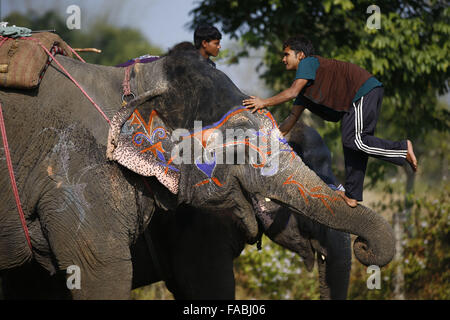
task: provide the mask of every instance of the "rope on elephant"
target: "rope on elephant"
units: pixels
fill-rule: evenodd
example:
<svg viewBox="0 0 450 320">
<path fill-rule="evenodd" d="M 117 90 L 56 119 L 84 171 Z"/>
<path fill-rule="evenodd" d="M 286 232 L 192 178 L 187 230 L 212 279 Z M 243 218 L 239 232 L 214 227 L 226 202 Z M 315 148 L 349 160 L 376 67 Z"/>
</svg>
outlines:
<svg viewBox="0 0 450 320">
<path fill-rule="evenodd" d="M 109 124 L 110 124 L 110 120 L 106 115 L 101 109 L 86 92 L 81 86 L 70 74 L 56 59 L 48 50 L 45 46 L 43 46 L 41 42 L 37 39 L 33 38 L 29 37 L 31 38 L 21 38 L 21 39 L 34 41 L 34 42 L 38 43 L 41 47 L 55 62 L 63 71 L 69 78 L 80 90 L 88 99 L 107 122 Z"/>
<path fill-rule="evenodd" d="M 28 245 L 32 252 L 32 247 L 28 229 L 25 219 L 24 213 L 21 204 L 17 186 L 15 178 L 11 159 L 8 145 L 6 133 L 6 129 L 3 116 L 2 106 L 0 102 L 0 131 L 1 131 L 4 148 L 5 155 L 8 169 L 12 188 L 16 204 L 19 214 L 21 222 L 25 235 Z"/>
<path fill-rule="evenodd" d="M 67 45 L 69 49 L 70 49 L 73 54 L 75 54 L 76 57 L 81 61 L 85 63 L 87 62 L 82 58 L 81 57 L 76 51 L 77 50 L 75 50 L 69 45 Z"/>
<path fill-rule="evenodd" d="M 6 133 L 6 129 L 3 116 L 1 102 L 0 105 L 0 130 L 2 137 L 8 169 L 12 188 L 16 204 L 19 214 L 21 222 L 29 248 L 32 253 L 32 246 L 28 228 L 26 224 L 25 216 L 21 204 L 19 194 L 14 174 L 12 163 L 10 156 Z M 61 69 L 66 75 L 80 90 L 88 99 L 102 116 L 109 125 L 111 120 L 106 115 L 81 86 L 59 62 L 51 52 L 37 39 L 30 37 L 29 38 L 21 37 L 19 38 L 23 40 L 30 40 L 36 42 Z M 142 179 L 146 187 L 150 194 L 154 194 L 144 176 Z M 9 37 L 0 36 L 0 48 Z M 86 62 L 69 46 L 68 46 L 73 53 L 84 63 Z"/>
<path fill-rule="evenodd" d="M 32 253 L 32 248 L 31 241 L 28 228 L 26 222 L 24 213 L 22 208 L 19 194 L 15 178 L 11 159 L 9 149 L 6 133 L 6 128 L 3 116 L 2 107 L 0 102 L 0 130 L 2 137 L 5 153 L 6 160 L 10 178 L 11 185 L 12 187 L 15 200 L 22 226 L 28 245 Z M 31 40 L 35 42 L 46 52 L 49 57 L 51 57 L 64 72 L 89 100 L 96 108 L 108 123 L 109 125 L 110 121 L 100 108 L 79 84 L 56 59 L 54 55 L 41 43 L 38 39 L 21 37 L 20 39 L 27 40 Z M 8 38 L 1 36 L 0 43 L 0 48 Z M 77 55 L 81 61 L 86 62 Z"/>
</svg>

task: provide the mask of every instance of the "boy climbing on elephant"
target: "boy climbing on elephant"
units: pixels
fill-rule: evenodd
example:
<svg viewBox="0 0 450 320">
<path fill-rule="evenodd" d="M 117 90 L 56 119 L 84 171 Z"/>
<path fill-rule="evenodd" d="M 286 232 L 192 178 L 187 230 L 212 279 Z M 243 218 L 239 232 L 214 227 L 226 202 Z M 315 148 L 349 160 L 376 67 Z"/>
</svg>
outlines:
<svg viewBox="0 0 450 320">
<path fill-rule="evenodd" d="M 286 66 L 286 70 L 296 70 L 296 77 L 291 87 L 270 98 L 264 99 L 252 96 L 242 103 L 254 112 L 265 107 L 278 105 L 296 98 L 291 114 L 280 126 L 280 131 L 284 134 L 288 133 L 302 113 L 305 108 L 328 121 L 341 122 L 342 143 L 344 152 L 346 177 L 345 186 L 345 192 L 337 191 L 350 207 L 356 207 L 358 201 L 362 201 L 363 183 L 369 155 L 401 166 L 407 161 L 415 172 L 417 168 L 417 161 L 413 151 L 412 143 L 408 140 L 396 141 L 385 140 L 374 136 L 375 129 L 378 118 L 383 96 L 383 85 L 367 71 L 352 63 L 324 58 L 313 54 L 314 49 L 312 43 L 305 37 L 300 35 L 289 38 L 283 45 L 284 56 L 282 61 Z"/>
</svg>

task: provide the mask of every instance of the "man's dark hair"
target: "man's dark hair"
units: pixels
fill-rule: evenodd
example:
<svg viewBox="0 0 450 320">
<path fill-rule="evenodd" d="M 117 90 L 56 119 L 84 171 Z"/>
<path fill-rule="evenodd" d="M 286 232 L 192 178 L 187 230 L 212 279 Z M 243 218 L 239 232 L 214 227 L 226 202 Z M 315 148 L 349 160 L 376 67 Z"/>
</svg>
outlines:
<svg viewBox="0 0 450 320">
<path fill-rule="evenodd" d="M 196 50 L 201 48 L 202 41 L 205 40 L 208 42 L 214 40 L 219 40 L 223 37 L 222 36 L 219 30 L 213 26 L 208 24 L 203 24 L 199 26 L 195 29 L 194 36 L 194 42 Z"/>
<path fill-rule="evenodd" d="M 310 40 L 305 37 L 306 36 L 300 35 L 296 35 L 286 40 L 283 44 L 283 51 L 286 47 L 290 47 L 290 49 L 295 51 L 296 55 L 297 54 L 301 51 L 305 54 L 306 57 L 314 54 L 314 48 Z"/>
</svg>

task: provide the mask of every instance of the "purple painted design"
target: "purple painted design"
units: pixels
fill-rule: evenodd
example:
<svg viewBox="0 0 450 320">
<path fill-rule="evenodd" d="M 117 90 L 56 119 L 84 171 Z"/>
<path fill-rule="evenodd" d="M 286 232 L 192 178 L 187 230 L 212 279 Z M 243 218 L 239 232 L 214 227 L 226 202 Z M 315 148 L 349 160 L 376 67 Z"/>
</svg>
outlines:
<svg viewBox="0 0 450 320">
<path fill-rule="evenodd" d="M 151 140 L 144 134 L 142 133 L 138 133 L 140 134 L 136 134 L 134 138 L 134 142 L 138 145 L 142 145 L 144 141 L 144 139 L 146 140 L 151 144 L 153 144 Z"/>
<path fill-rule="evenodd" d="M 151 57 L 146 58 L 138 59 L 140 58 L 131 59 L 126 62 L 116 65 L 116 67 L 126 67 L 136 63 L 150 63 L 155 61 L 159 59 L 161 57 L 153 56 Z"/>
<path fill-rule="evenodd" d="M 157 155 L 159 159 L 165 163 L 166 161 L 164 156 L 159 150 L 155 151 L 157 152 Z"/>
<path fill-rule="evenodd" d="M 201 170 L 206 175 L 210 178 L 212 178 L 212 174 L 216 166 L 216 159 L 214 156 L 214 160 L 212 162 L 208 163 L 209 162 L 202 163 L 198 163 L 196 159 L 195 164 L 199 170 Z"/>
</svg>

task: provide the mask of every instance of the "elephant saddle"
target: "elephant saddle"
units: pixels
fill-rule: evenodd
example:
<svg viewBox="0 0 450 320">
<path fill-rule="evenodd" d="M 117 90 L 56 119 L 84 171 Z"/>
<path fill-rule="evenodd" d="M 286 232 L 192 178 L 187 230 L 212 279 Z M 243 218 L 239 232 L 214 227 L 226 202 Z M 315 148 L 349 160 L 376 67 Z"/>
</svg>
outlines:
<svg viewBox="0 0 450 320">
<path fill-rule="evenodd" d="M 52 55 L 61 54 L 72 57 L 72 52 L 67 44 L 56 34 L 48 32 L 34 33 L 31 37 L 16 38 L 0 37 L 0 87 L 16 88 L 21 89 L 31 89 L 38 86 L 46 70 L 52 59 L 39 44 L 42 44 Z"/>
</svg>

